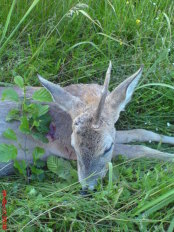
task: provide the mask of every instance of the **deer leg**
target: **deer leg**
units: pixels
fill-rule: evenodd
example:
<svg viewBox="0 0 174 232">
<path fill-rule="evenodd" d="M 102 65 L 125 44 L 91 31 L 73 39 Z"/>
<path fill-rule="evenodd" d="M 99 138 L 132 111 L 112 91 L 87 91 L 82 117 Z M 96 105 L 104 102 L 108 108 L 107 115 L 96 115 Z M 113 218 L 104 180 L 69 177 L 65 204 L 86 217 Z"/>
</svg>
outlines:
<svg viewBox="0 0 174 232">
<path fill-rule="evenodd" d="M 160 142 L 164 143 L 173 144 L 174 146 L 174 137 L 167 136 L 158 134 L 151 131 L 150 131 L 143 129 L 133 129 L 135 130 L 130 130 L 116 131 L 116 135 L 115 142 L 117 143 L 121 143 L 121 144 L 125 143 L 136 142 L 150 142 L 148 141 Z"/>
<path fill-rule="evenodd" d="M 150 148 L 142 145 L 133 145 L 119 144 L 115 144 L 114 150 L 113 153 L 113 157 L 115 157 L 120 154 L 126 157 L 131 159 L 132 158 L 139 158 L 143 157 L 152 158 L 156 158 L 162 160 L 169 160 L 174 161 L 174 154 L 161 152 L 157 150 L 153 149 Z"/>
</svg>

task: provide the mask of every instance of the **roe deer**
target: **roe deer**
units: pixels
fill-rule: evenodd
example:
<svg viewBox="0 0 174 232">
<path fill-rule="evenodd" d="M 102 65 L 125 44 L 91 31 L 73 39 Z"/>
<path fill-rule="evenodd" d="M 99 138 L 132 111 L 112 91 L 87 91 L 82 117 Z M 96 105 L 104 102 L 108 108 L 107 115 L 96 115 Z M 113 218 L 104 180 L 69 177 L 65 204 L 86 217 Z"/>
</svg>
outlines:
<svg viewBox="0 0 174 232">
<path fill-rule="evenodd" d="M 137 85 L 142 73 L 142 67 L 134 74 L 124 81 L 110 93 L 108 89 L 111 71 L 111 61 L 106 74 L 104 86 L 96 84 L 80 84 L 72 85 L 62 88 L 58 85 L 52 83 L 39 76 L 38 77 L 41 83 L 52 95 L 54 102 L 50 104 L 50 114 L 52 118 L 52 123 L 54 127 L 54 134 L 50 136 L 48 144 L 36 141 L 32 137 L 28 136 L 26 142 L 21 134 L 18 130 L 19 122 L 8 123 L 4 120 L 9 110 L 14 107 L 14 103 L 9 101 L 4 102 L 0 101 L 0 143 L 6 141 L 1 134 L 9 127 L 16 131 L 18 136 L 18 140 L 22 145 L 25 141 L 28 150 L 28 154 L 26 158 L 24 152 L 19 149 L 17 158 L 18 160 L 25 159 L 32 163 L 32 150 L 36 145 L 45 148 L 45 154 L 42 159 L 45 160 L 51 154 L 70 159 L 77 159 L 79 181 L 82 185 L 82 188 L 88 188 L 92 190 L 96 184 L 98 178 L 104 177 L 107 171 L 107 163 L 111 161 L 112 157 L 122 154 L 129 158 L 147 156 L 145 157 L 173 160 L 174 155 L 168 153 L 164 153 L 141 145 L 128 145 L 128 143 L 134 142 L 153 141 L 174 144 L 174 137 L 159 135 L 153 132 L 142 129 L 137 129 L 126 131 L 115 131 L 115 125 L 121 112 L 129 102 Z M 13 162 L 7 163 L 0 163 L 0 176 L 7 175 L 13 172 Z M 27 93 L 30 97 L 34 91 L 39 88 L 28 87 Z M 3 88 L 0 88 L 0 98 L 2 92 Z M 22 94 L 18 88 L 18 94 Z"/>
</svg>

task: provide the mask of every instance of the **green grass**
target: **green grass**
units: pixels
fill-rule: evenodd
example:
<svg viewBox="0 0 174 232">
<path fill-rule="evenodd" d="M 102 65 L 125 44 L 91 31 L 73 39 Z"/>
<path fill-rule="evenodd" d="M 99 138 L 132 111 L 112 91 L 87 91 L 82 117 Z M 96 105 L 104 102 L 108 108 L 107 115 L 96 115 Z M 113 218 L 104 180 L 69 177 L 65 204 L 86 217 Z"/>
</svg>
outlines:
<svg viewBox="0 0 174 232">
<path fill-rule="evenodd" d="M 120 158 L 113 166 L 113 183 L 112 185 L 108 176 L 103 180 L 103 188 L 100 184 L 96 192 L 85 198 L 79 194 L 80 186 L 77 182 L 71 185 L 71 186 L 64 181 L 62 181 L 56 176 L 48 172 L 46 182 L 32 182 L 29 186 L 18 176 L 13 176 L 1 181 L 0 184 L 7 191 L 8 197 L 7 209 L 8 215 L 8 223 L 9 231 L 166 231 L 170 225 L 174 215 L 174 209 L 173 205 L 174 197 L 174 187 L 173 164 L 169 164 L 164 162 L 145 160 L 141 160 L 127 161 Z"/>
<path fill-rule="evenodd" d="M 73 83 L 103 83 L 105 74 L 109 61 L 112 60 L 113 68 L 110 90 L 144 64 L 143 77 L 135 93 L 132 101 L 122 114 L 116 126 L 119 129 L 143 128 L 174 136 L 174 92 L 173 88 L 174 78 L 174 33 L 173 29 L 174 21 L 173 15 L 174 9 L 173 0 L 140 0 L 129 1 L 119 0 L 86 0 L 82 1 L 72 0 L 62 1 L 52 0 L 48 1 L 44 0 L 37 1 L 25 0 L 0 0 L 0 85 L 11 83 L 16 75 L 22 75 L 27 85 L 39 85 L 36 74 L 39 73 L 46 78 L 63 86 Z M 29 185 L 25 184 L 21 177 L 15 176 L 3 179 L 0 183 L 1 188 L 5 188 L 8 193 L 8 202 L 7 206 L 9 231 L 117 231 L 173 231 L 174 225 L 174 195 L 173 191 L 174 187 L 173 164 L 151 160 L 140 160 L 126 161 L 120 160 L 113 163 L 113 174 L 111 169 L 109 175 L 116 178 L 112 181 L 110 177 L 105 178 L 103 187 L 99 186 L 97 192 L 90 198 L 84 198 L 78 194 L 81 186 L 77 183 L 70 187 L 65 188 L 66 184 L 48 172 L 46 181 L 42 183 L 34 182 Z M 167 145 L 162 145 L 160 149 L 165 151 L 172 152 L 173 148 Z M 158 144 L 151 144 L 155 148 L 160 148 Z"/>
</svg>

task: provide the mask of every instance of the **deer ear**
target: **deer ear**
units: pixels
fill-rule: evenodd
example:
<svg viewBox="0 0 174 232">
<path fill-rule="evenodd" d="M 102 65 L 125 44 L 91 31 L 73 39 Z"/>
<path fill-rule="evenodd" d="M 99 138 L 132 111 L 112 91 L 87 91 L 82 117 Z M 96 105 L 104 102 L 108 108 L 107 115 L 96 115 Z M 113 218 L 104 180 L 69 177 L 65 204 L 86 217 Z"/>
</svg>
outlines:
<svg viewBox="0 0 174 232">
<path fill-rule="evenodd" d="M 71 116 L 75 116 L 74 115 L 83 104 L 81 100 L 79 98 L 72 95 L 57 84 L 52 83 L 48 81 L 39 75 L 38 76 L 40 82 L 50 93 L 51 94 L 54 101 L 61 109 L 69 113 L 70 113 Z"/>
<path fill-rule="evenodd" d="M 143 68 L 143 65 L 138 71 L 124 81 L 118 86 L 108 95 L 107 100 L 107 104 L 109 107 L 109 113 L 111 114 L 114 121 L 115 122 L 118 120 L 120 112 L 124 110 L 125 106 L 129 103 L 131 99 L 135 89 L 141 76 Z"/>
</svg>

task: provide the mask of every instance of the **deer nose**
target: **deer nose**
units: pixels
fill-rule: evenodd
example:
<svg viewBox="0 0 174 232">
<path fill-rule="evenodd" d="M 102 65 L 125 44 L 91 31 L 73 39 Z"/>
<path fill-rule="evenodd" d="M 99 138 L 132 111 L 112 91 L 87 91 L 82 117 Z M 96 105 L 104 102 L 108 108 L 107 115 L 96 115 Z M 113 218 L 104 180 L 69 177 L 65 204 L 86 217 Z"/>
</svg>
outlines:
<svg viewBox="0 0 174 232">
<path fill-rule="evenodd" d="M 84 184 L 82 184 L 82 190 L 85 191 L 89 190 L 92 191 L 94 190 L 96 185 L 97 185 L 97 180 L 92 180 L 90 181 L 88 183 L 88 181 Z"/>
<path fill-rule="evenodd" d="M 89 190 L 93 191 L 97 182 L 95 183 L 89 184 L 88 186 L 88 190 Z"/>
</svg>

